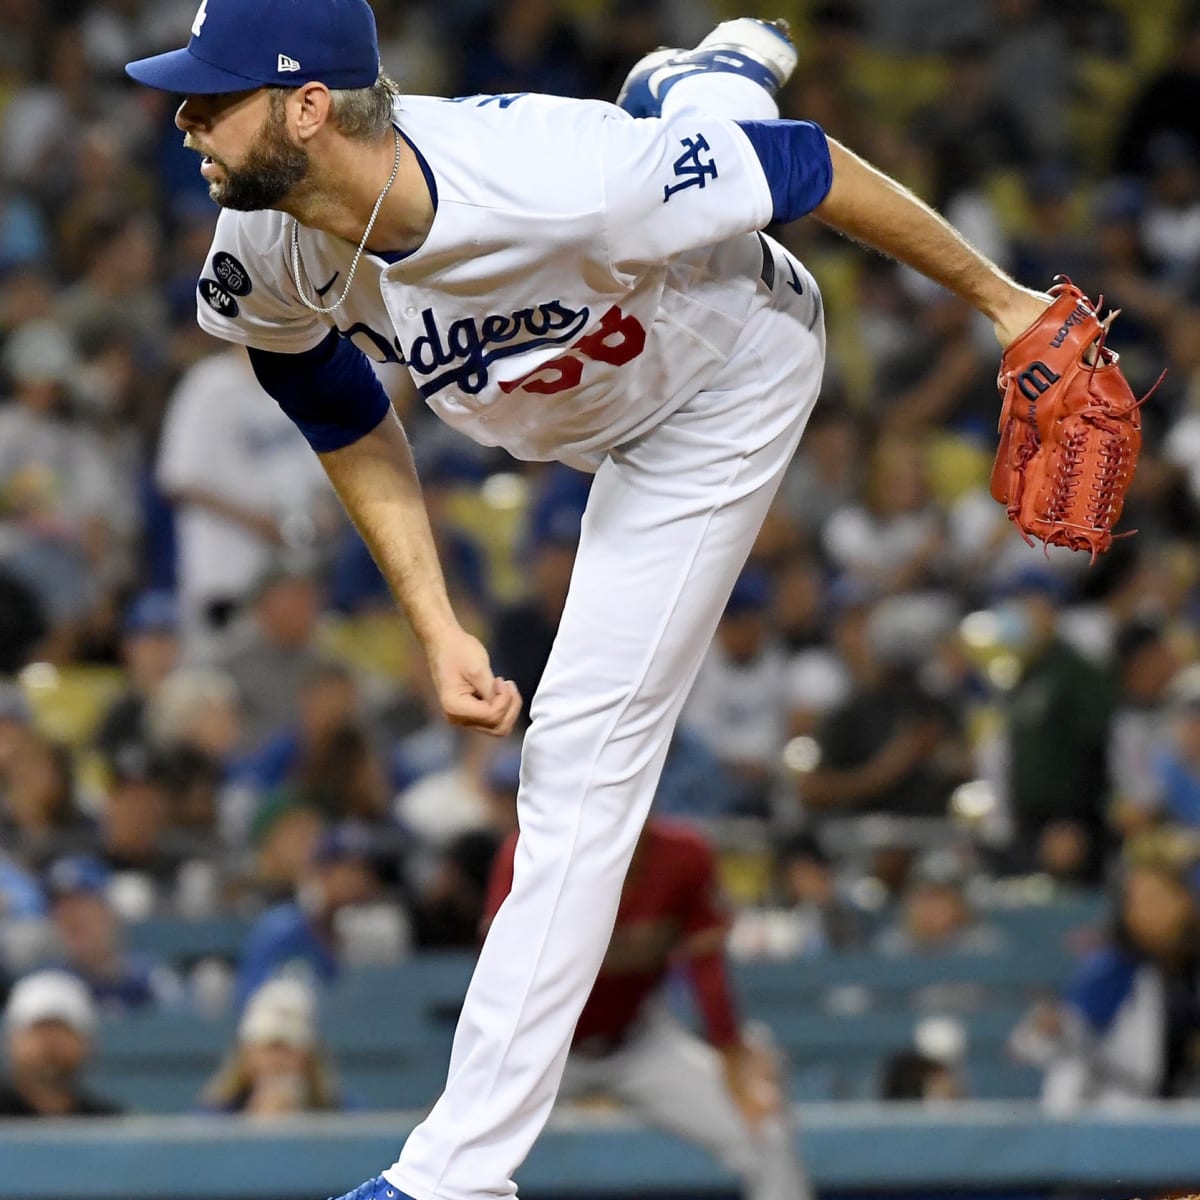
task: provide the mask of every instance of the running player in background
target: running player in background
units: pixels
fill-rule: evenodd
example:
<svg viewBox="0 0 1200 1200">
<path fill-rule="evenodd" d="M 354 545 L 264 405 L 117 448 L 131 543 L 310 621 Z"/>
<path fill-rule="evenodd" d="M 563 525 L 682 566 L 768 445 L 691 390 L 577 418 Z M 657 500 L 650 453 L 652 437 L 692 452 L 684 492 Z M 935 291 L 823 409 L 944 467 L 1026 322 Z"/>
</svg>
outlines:
<svg viewBox="0 0 1200 1200">
<path fill-rule="evenodd" d="M 640 837 L 627 875 L 608 951 L 575 1032 L 559 1095 L 567 1100 L 601 1092 L 620 1100 L 646 1122 L 705 1148 L 743 1179 L 746 1200 L 804 1200 L 811 1194 L 796 1156 L 790 1106 L 780 1085 L 779 1066 L 769 1046 L 741 1025 L 727 975 L 725 949 L 729 921 L 720 897 L 715 856 L 705 839 L 687 826 L 651 817 Z M 708 1041 L 695 1035 L 661 1005 L 661 991 L 673 967 L 686 973 Z M 510 890 L 518 838 L 514 833 L 502 846 L 494 863 L 486 907 L 485 930 Z"/>
<path fill-rule="evenodd" d="M 354 1192 L 354 1200 L 491 1200 L 516 1194 L 511 1177 L 549 1117 L 577 1021 L 609 944 L 625 874 L 648 812 L 677 716 L 819 392 L 825 345 L 821 299 L 812 275 L 760 229 L 810 214 L 919 270 L 989 315 L 1006 346 L 1044 310 L 1048 299 L 1019 287 L 918 200 L 805 121 L 779 121 L 772 94 L 795 67 L 795 51 L 781 29 L 747 18 L 721 26 L 696 49 L 636 67 L 623 97 L 648 120 L 603 103 L 521 95 L 443 99 L 403 96 L 380 71 L 374 17 L 364 0 L 202 0 L 188 47 L 128 65 L 133 79 L 186 97 L 176 117 L 223 212 L 199 289 L 199 323 L 216 336 L 247 345 L 259 380 L 307 436 L 420 639 L 448 720 L 501 735 L 511 730 L 522 700 L 451 611 L 405 436 L 367 359 L 406 365 L 426 403 L 459 431 L 525 459 L 554 459 L 595 472 L 569 595 L 524 742 L 513 888 L 493 921 L 461 1012 L 445 1092 L 392 1167 Z"/>
</svg>

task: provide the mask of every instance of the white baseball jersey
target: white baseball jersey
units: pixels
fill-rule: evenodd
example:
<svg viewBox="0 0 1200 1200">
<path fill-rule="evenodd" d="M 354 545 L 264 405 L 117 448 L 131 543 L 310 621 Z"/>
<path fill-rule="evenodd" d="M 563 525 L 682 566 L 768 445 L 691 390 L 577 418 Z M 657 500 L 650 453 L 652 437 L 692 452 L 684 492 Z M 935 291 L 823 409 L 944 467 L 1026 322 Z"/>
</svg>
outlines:
<svg viewBox="0 0 1200 1200">
<path fill-rule="evenodd" d="M 773 197 L 750 140 L 732 120 L 690 114 L 673 120 L 635 120 L 613 105 L 532 95 L 449 99 L 403 97 L 394 119 L 429 180 L 437 211 L 423 246 L 395 262 L 365 254 L 345 305 L 328 318 L 313 313 L 299 302 L 290 267 L 291 218 L 275 211 L 222 213 L 200 290 L 199 324 L 219 337 L 269 351 L 300 352 L 316 347 L 335 326 L 375 361 L 405 364 L 424 399 L 446 422 L 484 445 L 500 445 L 521 459 L 556 459 L 593 469 L 607 449 L 642 434 L 703 388 L 729 356 L 750 313 L 763 262 L 757 231 L 771 220 Z M 356 246 L 302 226 L 299 238 L 304 283 L 322 305 L 341 292 Z"/>
</svg>

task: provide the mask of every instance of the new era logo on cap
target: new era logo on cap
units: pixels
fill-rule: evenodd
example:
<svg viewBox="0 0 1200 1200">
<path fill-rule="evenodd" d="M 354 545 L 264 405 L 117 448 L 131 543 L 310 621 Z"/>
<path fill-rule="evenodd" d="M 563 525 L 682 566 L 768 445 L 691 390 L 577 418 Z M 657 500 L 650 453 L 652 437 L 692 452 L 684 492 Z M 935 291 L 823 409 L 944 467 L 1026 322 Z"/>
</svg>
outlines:
<svg viewBox="0 0 1200 1200">
<path fill-rule="evenodd" d="M 371 87 L 379 77 L 380 63 L 375 19 L 368 0 L 199 0 L 191 28 L 191 39 L 186 47 L 127 64 L 127 74 L 146 85 L 182 95 L 233 93 L 250 90 L 257 86 L 294 86 L 318 81 L 337 91 Z M 277 50 L 281 37 L 287 37 L 288 53 Z"/>
</svg>

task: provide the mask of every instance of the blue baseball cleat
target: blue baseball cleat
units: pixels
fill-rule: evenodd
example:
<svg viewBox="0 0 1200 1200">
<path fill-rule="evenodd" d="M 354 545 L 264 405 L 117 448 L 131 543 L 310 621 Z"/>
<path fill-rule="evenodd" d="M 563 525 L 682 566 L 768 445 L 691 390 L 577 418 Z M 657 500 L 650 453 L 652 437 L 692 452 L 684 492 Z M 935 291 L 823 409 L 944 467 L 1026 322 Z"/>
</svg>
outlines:
<svg viewBox="0 0 1200 1200">
<path fill-rule="evenodd" d="M 401 1191 L 380 1175 L 335 1200 L 413 1200 L 407 1194 Z"/>
<path fill-rule="evenodd" d="M 743 75 L 773 94 L 789 79 L 797 64 L 797 52 L 785 21 L 769 22 L 755 18 L 743 17 L 721 23 L 693 49 L 661 49 L 644 56 L 627 76 L 616 103 L 634 117 L 659 117 L 664 96 L 678 80 L 701 72 L 718 71 Z"/>
</svg>

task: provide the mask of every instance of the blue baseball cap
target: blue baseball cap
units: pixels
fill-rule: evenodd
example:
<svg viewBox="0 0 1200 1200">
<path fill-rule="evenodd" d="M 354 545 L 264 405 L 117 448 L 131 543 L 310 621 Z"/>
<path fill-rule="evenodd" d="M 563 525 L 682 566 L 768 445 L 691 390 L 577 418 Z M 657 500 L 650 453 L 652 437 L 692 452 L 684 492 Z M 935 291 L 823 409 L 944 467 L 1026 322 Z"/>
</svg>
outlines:
<svg viewBox="0 0 1200 1200">
<path fill-rule="evenodd" d="M 187 47 L 126 64 L 127 75 L 146 86 L 183 95 L 218 94 L 251 90 L 264 86 L 295 87 L 318 80 L 332 89 L 355 89 L 373 86 L 381 70 L 375 17 L 366 0 L 200 0 Z"/>
<path fill-rule="evenodd" d="M 98 859 L 88 856 L 68 856 L 56 860 L 46 870 L 45 887 L 48 894 L 55 899 L 65 896 L 83 894 L 104 896 L 110 883 L 111 875 L 106 865 Z"/>
</svg>

